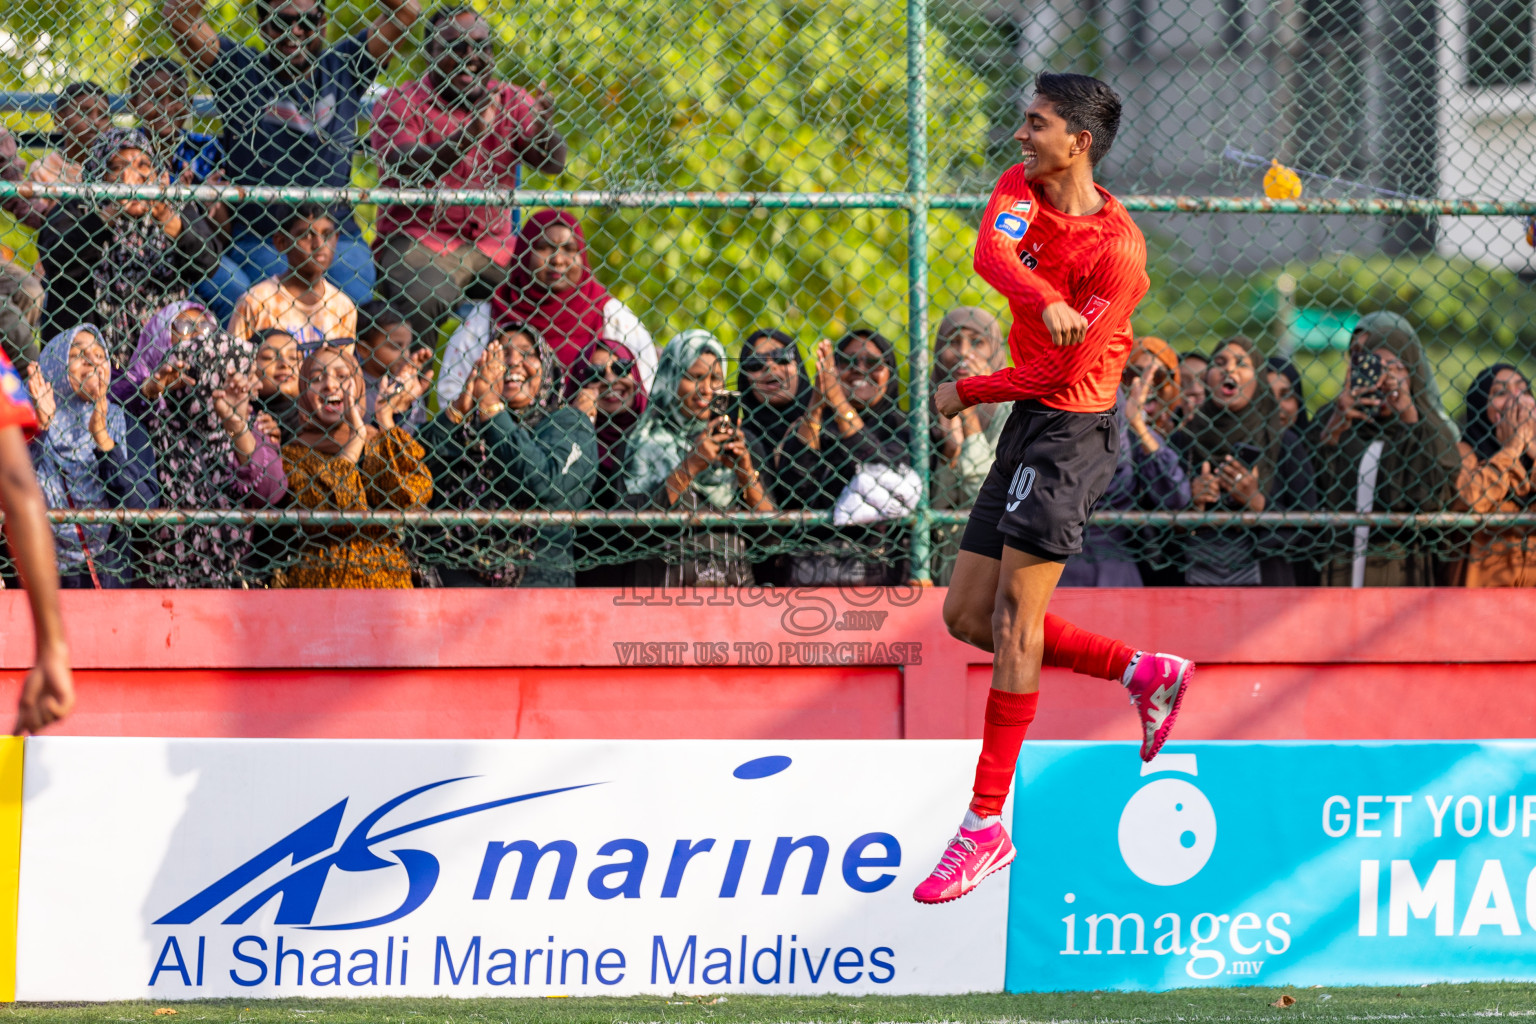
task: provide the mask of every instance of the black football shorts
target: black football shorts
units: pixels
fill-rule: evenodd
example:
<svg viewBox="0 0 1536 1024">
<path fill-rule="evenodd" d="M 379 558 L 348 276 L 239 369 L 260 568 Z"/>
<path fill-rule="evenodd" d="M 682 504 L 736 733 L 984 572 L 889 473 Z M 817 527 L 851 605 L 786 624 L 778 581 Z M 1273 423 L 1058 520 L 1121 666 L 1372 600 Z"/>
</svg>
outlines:
<svg viewBox="0 0 1536 1024">
<path fill-rule="evenodd" d="M 1081 552 L 1088 514 L 1109 485 L 1118 463 L 1119 435 L 1114 412 L 1086 413 L 1057 410 L 1032 400 L 1017 402 L 999 438 L 996 460 L 976 499 L 961 542 L 962 549 L 1000 560 L 1005 545 L 1048 560 L 1062 561 Z"/>
</svg>

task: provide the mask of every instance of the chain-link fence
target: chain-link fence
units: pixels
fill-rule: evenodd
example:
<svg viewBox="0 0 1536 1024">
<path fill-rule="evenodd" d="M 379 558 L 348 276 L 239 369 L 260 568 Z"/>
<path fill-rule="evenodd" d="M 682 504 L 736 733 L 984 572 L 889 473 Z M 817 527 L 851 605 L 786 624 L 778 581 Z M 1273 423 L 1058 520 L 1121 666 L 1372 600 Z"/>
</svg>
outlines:
<svg viewBox="0 0 1536 1024">
<path fill-rule="evenodd" d="M 1007 410 L 983 406 L 948 421 L 929 404 L 936 382 L 1006 365 L 1007 305 L 970 271 L 976 216 L 1018 147 L 1010 140 L 1038 69 L 1077 70 L 1107 79 L 1126 101 L 1121 133 L 1098 177 L 1131 208 L 1148 241 L 1152 290 L 1140 306 L 1120 410 L 1121 462 L 1067 583 L 1525 583 L 1536 416 L 1524 384 L 1536 327 L 1525 216 L 1536 209 L 1531 3 L 1328 0 L 952 0 L 558 5 L 544 2 L 417 9 L 416 0 L 121 3 L 19 0 L 0 12 L 1 199 L 0 336 L 46 426 L 32 446 L 69 581 L 78 586 L 249 586 L 893 584 L 948 577 L 968 508 L 990 463 Z"/>
</svg>

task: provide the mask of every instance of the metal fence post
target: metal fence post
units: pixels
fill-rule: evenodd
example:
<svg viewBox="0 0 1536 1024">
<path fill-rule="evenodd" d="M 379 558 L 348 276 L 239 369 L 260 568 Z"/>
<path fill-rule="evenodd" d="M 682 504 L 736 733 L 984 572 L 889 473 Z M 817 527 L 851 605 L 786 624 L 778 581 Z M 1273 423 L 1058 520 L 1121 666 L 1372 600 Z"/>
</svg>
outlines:
<svg viewBox="0 0 1536 1024">
<path fill-rule="evenodd" d="M 908 291 L 911 460 L 921 482 L 911 541 L 911 572 L 916 581 L 930 582 L 931 524 L 929 405 L 931 381 L 927 343 L 928 301 L 928 224 L 929 202 L 927 112 L 927 0 L 907 0 L 907 107 Z"/>
</svg>

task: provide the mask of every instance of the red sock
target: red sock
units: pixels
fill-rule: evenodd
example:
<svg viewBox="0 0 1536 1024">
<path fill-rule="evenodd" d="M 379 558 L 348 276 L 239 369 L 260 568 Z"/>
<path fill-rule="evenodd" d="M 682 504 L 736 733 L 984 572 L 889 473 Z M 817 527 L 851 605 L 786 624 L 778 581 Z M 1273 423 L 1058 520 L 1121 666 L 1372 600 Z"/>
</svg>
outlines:
<svg viewBox="0 0 1536 1024">
<path fill-rule="evenodd" d="M 1045 642 L 1043 664 L 1055 667 L 1067 667 L 1080 674 L 1117 681 L 1121 680 L 1135 653 L 1135 649 L 1116 640 L 1086 631 L 1055 615 L 1047 613 L 1044 622 Z"/>
<path fill-rule="evenodd" d="M 1020 748 L 1028 727 L 1035 717 L 1038 693 L 1013 693 L 996 689 L 990 689 L 985 715 L 982 752 L 978 761 L 970 809 L 982 818 L 1000 815 L 1010 788 Z"/>
</svg>

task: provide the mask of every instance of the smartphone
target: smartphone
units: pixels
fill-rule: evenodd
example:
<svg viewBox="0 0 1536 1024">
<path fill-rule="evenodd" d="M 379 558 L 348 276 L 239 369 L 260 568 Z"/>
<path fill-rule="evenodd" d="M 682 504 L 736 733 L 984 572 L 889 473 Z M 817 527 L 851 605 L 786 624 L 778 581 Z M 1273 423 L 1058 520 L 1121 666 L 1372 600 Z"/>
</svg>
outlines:
<svg viewBox="0 0 1536 1024">
<path fill-rule="evenodd" d="M 741 391 L 722 390 L 714 393 L 711 401 L 709 413 L 711 420 L 726 416 L 733 426 L 739 426 L 741 417 Z"/>
<path fill-rule="evenodd" d="M 1259 446 L 1251 443 L 1238 443 L 1233 446 L 1233 457 L 1247 467 L 1251 468 L 1258 464 L 1263 452 Z"/>
<path fill-rule="evenodd" d="M 1351 392 L 1364 388 L 1372 389 L 1357 396 L 1364 398 L 1380 398 L 1380 392 L 1376 389 L 1382 378 L 1384 371 L 1384 365 L 1380 356 L 1373 352 L 1365 351 L 1352 355 L 1348 383 Z"/>
</svg>

